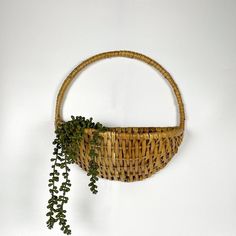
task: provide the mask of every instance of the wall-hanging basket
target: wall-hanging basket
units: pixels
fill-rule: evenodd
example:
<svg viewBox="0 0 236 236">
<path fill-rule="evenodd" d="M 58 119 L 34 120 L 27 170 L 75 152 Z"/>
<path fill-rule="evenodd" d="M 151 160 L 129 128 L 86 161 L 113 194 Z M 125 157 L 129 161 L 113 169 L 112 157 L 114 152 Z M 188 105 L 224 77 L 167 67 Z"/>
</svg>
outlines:
<svg viewBox="0 0 236 236">
<path fill-rule="evenodd" d="M 118 180 L 128 182 L 141 180 L 150 176 L 165 166 L 177 151 L 180 144 L 183 138 L 185 117 L 183 104 L 179 90 L 176 84 L 169 73 L 160 65 L 150 58 L 141 54 L 129 51 L 112 51 L 96 55 L 84 61 L 73 70 L 64 81 L 57 97 L 55 122 L 56 130 L 56 137 L 53 143 L 55 145 L 54 152 L 55 158 L 51 158 L 52 164 L 52 170 L 48 184 L 51 197 L 48 202 L 48 218 L 47 225 L 50 230 L 57 221 L 65 234 L 71 234 L 70 226 L 67 222 L 65 214 L 64 204 L 68 202 L 68 198 L 66 194 L 70 190 L 69 169 L 68 164 L 77 163 L 83 169 L 88 172 L 90 179 L 89 187 L 93 193 L 97 193 L 97 188 L 96 181 L 98 180 L 97 176 L 112 180 Z M 179 107 L 179 125 L 174 127 L 132 127 L 110 128 L 102 126 L 101 124 L 92 122 L 92 117 L 88 120 L 81 116 L 73 117 L 71 121 L 62 121 L 62 104 L 66 93 L 71 83 L 79 73 L 89 65 L 100 60 L 113 57 L 122 57 L 133 58 L 144 62 L 150 65 L 160 72 L 170 84 L 177 99 Z M 59 187 L 57 182 L 61 182 Z"/>
<path fill-rule="evenodd" d="M 169 83 L 170 84 L 177 99 L 179 110 L 179 125 L 174 127 L 148 127 L 120 128 L 109 128 L 108 131 L 100 133 L 103 138 L 97 161 L 99 168 L 99 176 L 107 179 L 124 181 L 128 182 L 141 180 L 150 176 L 165 166 L 177 151 L 180 144 L 183 138 L 185 118 L 184 108 L 181 96 L 178 87 L 171 76 L 162 66 L 152 59 L 142 54 L 130 51 L 112 51 L 95 55 L 84 61 L 75 68 L 68 76 L 63 83 L 58 95 L 56 105 L 56 110 L 55 125 L 62 121 L 61 109 L 64 96 L 71 83 L 79 73 L 89 65 L 100 60 L 113 57 L 120 57 L 133 58 L 144 62 L 158 70 Z M 93 129 L 86 129 L 84 139 L 80 144 L 80 149 L 77 162 L 81 168 L 87 171 L 88 169 L 90 157 L 89 156 L 89 142 Z"/>
</svg>

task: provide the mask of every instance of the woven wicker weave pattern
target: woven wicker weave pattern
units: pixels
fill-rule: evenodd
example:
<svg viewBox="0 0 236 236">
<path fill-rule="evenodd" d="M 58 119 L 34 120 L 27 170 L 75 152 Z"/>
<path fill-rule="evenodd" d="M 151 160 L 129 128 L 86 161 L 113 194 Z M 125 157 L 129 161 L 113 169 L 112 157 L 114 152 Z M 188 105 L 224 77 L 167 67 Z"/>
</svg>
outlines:
<svg viewBox="0 0 236 236">
<path fill-rule="evenodd" d="M 128 51 L 112 51 L 95 55 L 79 64 L 68 76 L 63 83 L 58 95 L 56 104 L 55 125 L 62 121 L 62 117 L 61 115 L 64 96 L 71 83 L 79 72 L 94 62 L 107 58 L 116 57 L 122 57 L 133 58 L 144 62 L 150 65 L 160 72 L 163 76 L 170 84 L 177 99 L 179 110 L 179 125 L 174 127 L 151 127 L 109 128 L 107 132 L 101 133 L 102 141 L 97 162 L 99 166 L 99 176 L 105 178 L 112 180 L 117 180 L 129 182 L 132 181 L 141 180 L 150 176 L 164 167 L 178 150 L 183 138 L 185 119 L 184 107 L 178 87 L 171 76 L 160 64 L 148 57 L 139 53 Z M 89 153 L 90 148 L 89 143 L 93 130 L 91 129 L 86 129 L 84 139 L 80 145 L 80 150 L 78 154 L 78 164 L 86 171 L 88 170 L 89 160 L 90 160 Z"/>
</svg>

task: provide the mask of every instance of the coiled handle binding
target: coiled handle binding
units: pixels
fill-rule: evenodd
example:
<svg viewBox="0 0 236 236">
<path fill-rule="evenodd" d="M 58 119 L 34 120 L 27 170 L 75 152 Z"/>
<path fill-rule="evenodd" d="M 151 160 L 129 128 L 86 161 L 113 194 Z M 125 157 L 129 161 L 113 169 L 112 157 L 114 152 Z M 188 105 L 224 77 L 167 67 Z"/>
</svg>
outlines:
<svg viewBox="0 0 236 236">
<path fill-rule="evenodd" d="M 62 105 L 64 98 L 66 92 L 71 83 L 80 72 L 89 65 L 97 61 L 108 58 L 117 57 L 123 57 L 136 59 L 145 63 L 153 67 L 160 72 L 163 76 L 169 83 L 170 84 L 177 99 L 178 104 L 179 108 L 179 127 L 183 129 L 184 129 L 185 120 L 185 116 L 184 107 L 181 95 L 177 85 L 170 74 L 158 63 L 152 59 L 142 54 L 136 52 L 121 50 L 123 51 L 111 51 L 98 54 L 89 58 L 78 65 L 67 77 L 64 81 L 60 89 L 58 94 L 56 103 L 55 122 L 55 126 L 57 126 L 62 120 L 63 122 L 62 115 Z"/>
</svg>

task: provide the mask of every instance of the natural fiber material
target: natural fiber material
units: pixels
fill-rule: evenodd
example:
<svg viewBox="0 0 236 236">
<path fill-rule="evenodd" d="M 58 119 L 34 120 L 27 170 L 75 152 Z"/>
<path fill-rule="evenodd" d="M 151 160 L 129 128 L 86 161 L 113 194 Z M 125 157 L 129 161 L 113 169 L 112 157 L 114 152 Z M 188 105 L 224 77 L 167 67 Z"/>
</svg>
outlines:
<svg viewBox="0 0 236 236">
<path fill-rule="evenodd" d="M 89 65 L 95 62 L 106 58 L 117 57 L 122 57 L 133 58 L 144 62 L 150 65 L 160 72 L 163 76 L 170 84 L 177 99 L 179 110 L 179 125 L 174 127 L 142 127 L 110 128 L 106 131 L 99 134 L 103 137 L 99 151 L 99 155 L 96 161 L 99 166 L 99 177 L 106 178 L 112 180 L 117 180 L 129 182 L 132 181 L 141 180 L 150 176 L 164 167 L 178 150 L 183 138 L 185 119 L 184 107 L 178 87 L 171 76 L 162 66 L 152 59 L 142 54 L 130 51 L 112 51 L 95 55 L 79 64 L 68 76 L 63 83 L 58 95 L 56 105 L 55 125 L 62 121 L 61 110 L 64 96 L 71 83 L 79 73 Z M 78 159 L 77 163 L 87 172 L 90 161 L 89 152 L 90 148 L 89 141 L 92 137 L 93 129 L 85 129 L 85 134 L 84 138 L 80 144 L 80 150 L 78 154 Z"/>
</svg>

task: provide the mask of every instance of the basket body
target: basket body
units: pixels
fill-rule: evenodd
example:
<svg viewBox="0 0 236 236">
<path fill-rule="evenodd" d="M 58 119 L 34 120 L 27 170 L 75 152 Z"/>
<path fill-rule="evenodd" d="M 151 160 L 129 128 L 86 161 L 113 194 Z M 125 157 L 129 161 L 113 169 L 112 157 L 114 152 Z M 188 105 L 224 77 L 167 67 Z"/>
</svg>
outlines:
<svg viewBox="0 0 236 236">
<path fill-rule="evenodd" d="M 97 160 L 99 167 L 99 176 L 103 178 L 128 182 L 141 180 L 150 176 L 164 167 L 178 150 L 178 148 L 181 143 L 183 136 L 183 129 L 176 127 L 167 127 L 165 128 L 110 128 L 110 130 L 101 134 L 103 138 L 99 150 L 99 154 Z M 89 154 L 90 147 L 89 144 L 89 140 L 91 139 L 93 130 L 87 128 L 85 137 L 83 141 L 80 145 L 80 150 L 78 154 L 78 160 L 77 162 L 83 170 L 87 171 L 88 169 L 90 159 Z"/>
<path fill-rule="evenodd" d="M 111 51 L 109 52 L 101 53 L 87 59 L 77 66 L 67 77 L 64 81 L 57 97 L 55 117 L 55 127 L 62 121 L 62 104 L 66 93 L 69 87 L 78 74 L 91 64 L 100 60 L 113 57 L 124 57 L 139 60 L 149 65 L 159 72 L 168 82 L 177 100 L 179 113 L 179 125 L 174 127 L 146 127 L 142 128 L 138 127 L 122 128 L 110 128 L 106 131 L 99 134 L 102 136 L 101 146 L 98 148 L 99 152 L 96 161 L 99 167 L 99 176 L 103 178 L 128 182 L 141 180 L 150 176 L 167 165 L 173 156 L 178 150 L 183 138 L 185 123 L 185 113 L 181 95 L 177 85 L 170 74 L 158 63 L 152 59 L 142 54 L 130 51 Z M 85 134 L 83 139 L 80 144 L 77 162 L 82 169 L 87 171 L 88 169 L 90 159 L 89 154 L 90 148 L 89 141 L 92 137 L 93 129 L 85 129 Z"/>
</svg>

